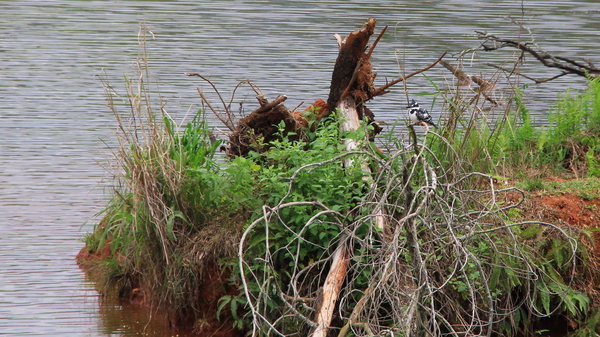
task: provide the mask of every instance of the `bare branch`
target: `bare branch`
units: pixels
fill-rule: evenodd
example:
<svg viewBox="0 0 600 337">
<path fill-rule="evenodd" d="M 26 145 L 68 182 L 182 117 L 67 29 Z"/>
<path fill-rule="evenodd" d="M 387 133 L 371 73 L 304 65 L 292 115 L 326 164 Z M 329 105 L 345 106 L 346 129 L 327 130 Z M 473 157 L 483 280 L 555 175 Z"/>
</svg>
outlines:
<svg viewBox="0 0 600 337">
<path fill-rule="evenodd" d="M 366 59 L 370 59 L 371 56 L 376 46 L 384 34 L 388 27 L 387 24 L 382 30 L 378 36 L 375 41 L 370 48 L 368 54 L 366 55 Z"/>
<path fill-rule="evenodd" d="M 262 102 L 260 107 L 251 112 L 251 114 L 259 113 L 263 113 L 268 111 L 274 108 L 274 107 L 287 100 L 287 96 L 283 95 L 280 95 L 274 100 L 263 105 Z"/>
<path fill-rule="evenodd" d="M 541 79 L 536 79 L 521 73 L 514 70 L 509 70 L 491 63 L 486 63 L 486 65 L 496 68 L 505 72 L 518 75 L 526 78 L 539 84 L 540 83 L 544 83 L 558 78 L 567 75 L 571 73 L 565 71 L 560 74 L 557 75 L 549 78 Z"/>
<path fill-rule="evenodd" d="M 565 57 L 559 56 L 555 56 L 543 50 L 536 45 L 534 40 L 528 42 L 524 42 L 501 38 L 489 33 L 480 31 L 475 31 L 478 39 L 485 40 L 481 47 L 485 51 L 493 51 L 508 47 L 517 49 L 532 56 L 545 66 L 548 67 L 560 69 L 565 72 L 585 77 L 587 78 L 590 74 L 600 74 L 600 69 L 596 68 L 589 61 L 587 65 Z M 537 50 L 529 46 L 531 45 L 537 46 Z"/>
<path fill-rule="evenodd" d="M 437 60 L 428 66 L 412 73 L 403 77 L 401 77 L 382 86 L 374 90 L 373 95 L 373 97 L 385 94 L 389 92 L 386 89 L 413 76 L 428 70 L 434 66 L 441 61 L 443 57 L 448 53 L 444 52 Z"/>
</svg>

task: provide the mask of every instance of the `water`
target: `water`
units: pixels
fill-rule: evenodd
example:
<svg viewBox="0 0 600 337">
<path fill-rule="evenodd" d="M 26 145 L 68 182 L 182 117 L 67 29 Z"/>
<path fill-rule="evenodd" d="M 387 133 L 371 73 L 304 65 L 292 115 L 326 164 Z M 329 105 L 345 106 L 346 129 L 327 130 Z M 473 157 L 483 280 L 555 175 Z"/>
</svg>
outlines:
<svg viewBox="0 0 600 337">
<path fill-rule="evenodd" d="M 356 1 L 188 1 L 168 2 L 140 1 L 48 1 L 0 1 L 0 235 L 0 335 L 85 336 L 133 335 L 150 332 L 144 318 L 111 301 L 99 301 L 96 292 L 75 264 L 74 257 L 83 244 L 79 239 L 92 230 L 93 216 L 106 202 L 103 179 L 105 173 L 98 163 L 104 160 L 102 139 L 110 141 L 115 125 L 111 112 L 105 107 L 103 92 L 97 76 L 101 74 L 119 89 L 138 52 L 137 35 L 140 22 L 145 22 L 156 38 L 149 42 L 150 67 L 164 97 L 172 99 L 166 109 L 178 118 L 200 107 L 196 86 L 201 86 L 213 100 L 208 86 L 197 79 L 184 76 L 185 72 L 197 72 L 209 77 L 227 97 L 237 81 L 249 79 L 258 84 L 269 99 L 283 93 L 288 96 L 287 107 L 326 98 L 337 50 L 333 33 L 345 34 L 361 27 L 368 16 L 378 18 L 377 33 L 385 24 L 391 27 L 376 49 L 373 60 L 379 84 L 430 64 L 445 50 L 455 53 L 478 45 L 475 40 L 465 36 L 477 29 L 508 37 L 515 37 L 519 31 L 502 16 L 525 17 L 537 40 L 548 51 L 569 57 L 587 57 L 599 63 L 600 33 L 599 9 L 594 0 L 562 2 L 526 1 L 524 15 L 519 1 L 425 1 L 418 5 L 411 1 L 360 2 Z M 582 89 L 586 82 L 575 76 L 566 76 L 557 81 L 528 87 L 529 105 L 537 120 L 541 122 L 557 91 L 570 86 Z M 370 107 L 379 119 L 391 121 L 400 116 L 405 99 L 400 85 L 387 95 L 376 98 Z M 424 76 L 415 76 L 407 84 L 411 93 L 435 93 Z M 474 73 L 491 74 L 491 69 L 480 66 L 494 55 L 478 52 L 470 66 Z M 557 72 L 532 62 L 526 67 L 535 78 L 549 77 Z M 442 87 L 451 79 L 447 71 L 435 67 L 428 75 Z M 242 89 L 235 100 L 246 99 L 245 112 L 255 107 L 254 94 Z"/>
</svg>

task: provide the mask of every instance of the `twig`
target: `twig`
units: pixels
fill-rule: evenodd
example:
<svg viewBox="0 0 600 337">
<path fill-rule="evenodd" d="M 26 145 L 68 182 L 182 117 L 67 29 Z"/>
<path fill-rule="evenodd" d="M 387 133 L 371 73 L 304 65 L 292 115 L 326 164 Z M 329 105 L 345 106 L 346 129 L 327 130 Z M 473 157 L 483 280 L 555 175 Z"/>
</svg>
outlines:
<svg viewBox="0 0 600 337">
<path fill-rule="evenodd" d="M 384 34 L 388 27 L 387 24 L 382 30 L 374 42 L 369 50 L 368 54 L 366 55 L 366 59 L 370 59 L 373 51 L 380 40 Z"/>
<path fill-rule="evenodd" d="M 292 113 L 296 111 L 303 103 L 304 105 L 304 101 L 301 102 L 295 107 L 290 111 Z"/>
<path fill-rule="evenodd" d="M 466 86 L 470 86 L 472 84 L 471 77 L 471 76 L 462 70 L 458 68 L 443 60 L 440 60 L 439 63 L 446 68 L 451 71 L 453 75 L 457 78 L 458 82 L 458 84 L 456 85 L 462 86 L 462 85 Z"/>
<path fill-rule="evenodd" d="M 226 104 L 216 87 L 212 82 L 203 76 L 197 73 L 185 73 L 186 76 L 195 76 L 199 77 L 211 85 L 213 89 L 217 94 L 223 105 L 225 110 L 225 112 L 228 117 L 226 120 L 221 115 L 210 103 L 206 97 L 203 93 L 200 88 L 196 88 L 201 98 L 209 107 L 213 113 L 230 131 L 234 131 L 235 128 L 233 123 L 229 109 L 229 105 Z"/>
<path fill-rule="evenodd" d="M 214 84 L 209 80 L 203 76 L 197 73 L 185 73 L 186 76 L 195 76 L 199 77 L 211 85 L 213 89 L 219 98 L 221 102 L 228 113 L 227 109 L 228 105 L 227 105 L 219 92 Z"/>
<path fill-rule="evenodd" d="M 201 98 L 204 102 L 210 108 L 213 113 L 229 130 L 233 132 L 235 128 L 234 127 L 233 123 L 231 123 L 230 119 L 228 120 L 223 118 L 220 113 L 215 110 L 215 109 L 210 103 L 206 97 L 203 93 L 200 88 L 196 88 Z"/>
<path fill-rule="evenodd" d="M 286 100 L 287 100 L 287 96 L 283 95 L 280 95 L 274 100 L 258 108 L 251 112 L 251 114 L 255 114 L 267 112 Z"/>
<path fill-rule="evenodd" d="M 437 60 L 428 66 L 412 73 L 403 77 L 401 77 L 382 86 L 374 90 L 373 95 L 373 97 L 385 94 L 389 92 L 390 91 L 386 91 L 386 89 L 400 82 L 404 81 L 409 78 L 420 73 L 428 70 L 434 66 L 442 60 L 442 59 L 447 53 L 448 52 L 444 52 Z"/>
<path fill-rule="evenodd" d="M 515 74 L 519 76 L 521 76 L 533 81 L 538 84 L 547 82 L 558 78 L 567 75 L 571 73 L 565 71 L 560 74 L 557 75 L 550 78 L 542 79 L 536 79 L 528 76 L 519 72 L 512 70 L 513 71 L 504 68 L 500 66 L 492 64 L 493 63 L 486 63 L 486 65 L 493 67 L 506 72 L 508 73 Z"/>
<path fill-rule="evenodd" d="M 600 69 L 594 67 L 590 64 L 586 65 L 565 57 L 555 56 L 543 50 L 538 47 L 537 51 L 530 47 L 529 44 L 535 44 L 535 41 L 523 43 L 519 41 L 501 38 L 486 32 L 479 31 L 475 31 L 478 38 L 485 41 L 481 46 L 484 51 L 492 51 L 508 47 L 515 48 L 531 55 L 546 67 L 557 68 L 576 75 L 582 76 L 587 78 L 589 74 L 600 74 Z M 488 41 L 494 42 L 492 46 L 486 45 Z M 567 64 L 560 62 L 561 60 L 569 64 Z"/>
</svg>

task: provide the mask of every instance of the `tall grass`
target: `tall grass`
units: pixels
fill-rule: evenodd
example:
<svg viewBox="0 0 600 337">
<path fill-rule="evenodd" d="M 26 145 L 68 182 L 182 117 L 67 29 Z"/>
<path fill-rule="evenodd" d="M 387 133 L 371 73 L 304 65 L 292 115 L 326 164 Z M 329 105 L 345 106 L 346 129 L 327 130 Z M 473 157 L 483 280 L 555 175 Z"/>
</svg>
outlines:
<svg viewBox="0 0 600 337">
<path fill-rule="evenodd" d="M 144 37 L 142 33 L 140 56 L 134 66 L 134 73 L 125 80 L 126 92 L 123 96 L 105 82 L 109 105 L 118 123 L 117 137 L 119 145 L 112 149 L 116 169 L 112 170 L 114 185 L 114 193 L 93 233 L 85 239 L 89 250 L 100 251 L 109 244 L 113 255 L 104 264 L 107 287 L 117 287 L 121 296 L 128 297 L 136 287 L 153 306 L 166 308 L 174 322 L 181 320 L 196 320 L 203 315 L 199 302 L 206 280 L 203 276 L 207 270 L 218 270 L 221 257 L 234 255 L 240 230 L 258 201 L 253 196 L 249 180 L 244 179 L 244 172 L 237 170 L 222 170 L 215 156 L 221 141 L 215 141 L 201 111 L 186 122 L 176 123 L 167 111 L 163 99 L 154 95 L 150 84 Z"/>
<path fill-rule="evenodd" d="M 542 134 L 538 141 L 537 148 L 542 154 L 542 163 L 547 165 L 558 164 L 563 168 L 572 171 L 575 177 L 586 176 L 600 177 L 600 167 L 597 162 L 600 157 L 600 79 L 589 79 L 587 89 L 582 92 L 575 92 L 568 90 L 559 96 L 559 101 L 549 114 L 549 124 Z"/>
<path fill-rule="evenodd" d="M 445 141 L 433 138 L 432 148 L 446 168 L 455 167 L 468 167 L 472 170 L 517 179 L 533 178 L 551 174 L 569 177 L 580 177 L 585 176 L 600 177 L 600 142 L 600 79 L 590 79 L 586 90 L 579 92 L 568 90 L 560 94 L 558 101 L 549 113 L 547 125 L 534 125 L 530 112 L 524 102 L 524 93 L 522 89 L 514 88 L 514 94 L 507 99 L 505 105 L 493 106 L 476 95 L 468 99 L 455 92 L 438 92 L 444 97 L 446 110 L 443 114 L 444 124 L 441 134 Z"/>
</svg>

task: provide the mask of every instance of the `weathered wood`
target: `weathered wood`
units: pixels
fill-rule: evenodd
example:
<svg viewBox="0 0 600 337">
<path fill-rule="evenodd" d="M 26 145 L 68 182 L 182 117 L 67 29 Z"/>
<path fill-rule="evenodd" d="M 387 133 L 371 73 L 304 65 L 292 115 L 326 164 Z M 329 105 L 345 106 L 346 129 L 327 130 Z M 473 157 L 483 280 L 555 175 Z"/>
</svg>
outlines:
<svg viewBox="0 0 600 337">
<path fill-rule="evenodd" d="M 365 51 L 368 40 L 374 31 L 376 20 L 370 18 L 360 31 L 356 31 L 348 35 L 340 44 L 340 51 L 333 72 L 327 111 L 339 110 L 342 118 L 341 131 L 357 131 L 360 126 L 360 121 L 363 117 L 363 103 L 369 98 L 374 77 L 371 73 L 371 66 Z M 334 254 L 332 263 L 315 308 L 316 327 L 312 335 L 314 337 L 326 337 L 332 320 L 341 287 L 347 272 L 350 258 L 344 238 L 342 238 Z M 359 145 L 356 140 L 346 138 L 345 143 L 346 152 L 358 149 Z M 361 167 L 364 173 L 363 180 L 369 180 L 370 167 L 363 159 L 359 158 Z M 351 167 L 355 159 L 347 159 L 343 161 L 345 167 Z M 383 226 L 383 222 L 377 221 L 377 225 Z"/>
<path fill-rule="evenodd" d="M 341 113 L 342 122 L 340 128 L 342 132 L 351 131 L 355 131 L 359 129 L 360 125 L 359 115 L 356 106 L 354 99 L 350 97 L 347 97 L 340 101 L 336 108 L 338 108 Z M 356 140 L 348 138 L 344 139 L 345 145 L 345 151 L 352 151 L 358 149 L 358 144 Z M 352 158 L 344 160 L 344 167 L 348 167 L 352 166 L 353 160 Z M 362 169 L 366 172 L 370 172 L 370 168 L 366 165 Z"/>
<path fill-rule="evenodd" d="M 348 87 L 357 86 L 357 83 L 353 83 L 353 76 L 356 80 L 355 72 L 360 59 L 362 59 L 362 66 L 368 63 L 370 68 L 370 61 L 366 58 L 365 51 L 369 39 L 374 32 L 376 20 L 370 17 L 361 30 L 355 31 L 349 34 L 341 43 L 339 53 L 333 70 L 329 96 L 327 102 L 329 111 L 334 111 L 342 99 L 342 94 L 346 91 Z"/>
<path fill-rule="evenodd" d="M 315 318 L 317 326 L 312 336 L 315 337 L 326 337 L 328 332 L 332 316 L 337 302 L 337 298 L 344 279 L 347 272 L 350 260 L 345 240 L 342 240 L 340 245 L 337 248 L 334 254 L 331 268 L 323 286 L 320 298 L 317 305 Z"/>
<path fill-rule="evenodd" d="M 263 95 L 259 95 L 257 98 L 261 107 L 258 108 L 251 112 L 251 114 L 257 114 L 266 112 L 272 109 L 276 106 L 287 100 L 287 96 L 283 95 L 278 96 L 276 99 L 269 103 Z"/>
</svg>

